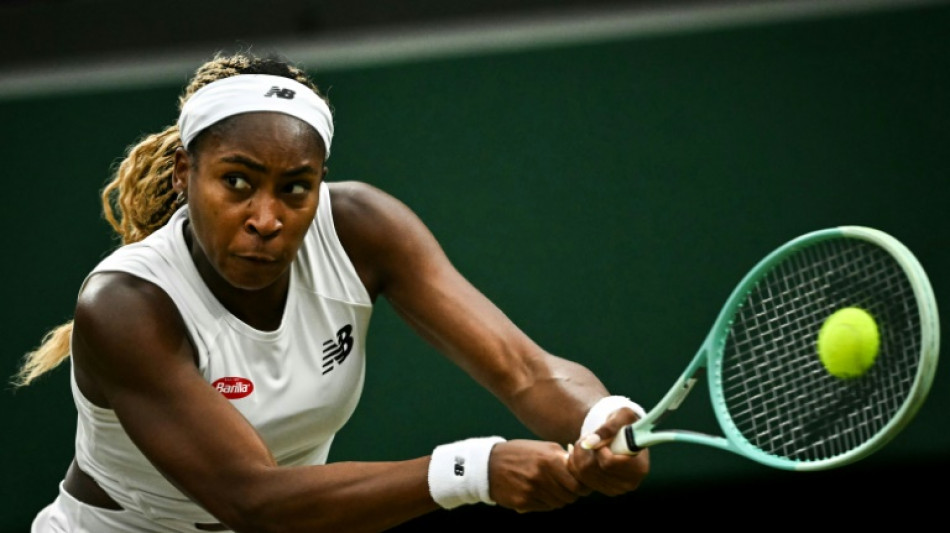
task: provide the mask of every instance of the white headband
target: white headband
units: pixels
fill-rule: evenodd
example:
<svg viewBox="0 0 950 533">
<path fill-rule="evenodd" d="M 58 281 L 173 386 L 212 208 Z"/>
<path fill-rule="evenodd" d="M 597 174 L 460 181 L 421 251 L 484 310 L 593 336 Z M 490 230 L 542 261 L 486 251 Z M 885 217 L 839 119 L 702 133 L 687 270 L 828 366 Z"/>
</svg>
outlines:
<svg viewBox="0 0 950 533">
<path fill-rule="evenodd" d="M 293 116 L 311 125 L 323 140 L 326 151 L 325 158 L 329 158 L 334 127 L 331 112 L 326 102 L 307 86 L 289 78 L 274 75 L 242 74 L 215 81 L 199 89 L 185 102 L 178 120 L 179 131 L 184 147 L 188 147 L 192 140 L 204 129 L 228 117 L 243 113 L 265 111 L 278 112 Z"/>
</svg>

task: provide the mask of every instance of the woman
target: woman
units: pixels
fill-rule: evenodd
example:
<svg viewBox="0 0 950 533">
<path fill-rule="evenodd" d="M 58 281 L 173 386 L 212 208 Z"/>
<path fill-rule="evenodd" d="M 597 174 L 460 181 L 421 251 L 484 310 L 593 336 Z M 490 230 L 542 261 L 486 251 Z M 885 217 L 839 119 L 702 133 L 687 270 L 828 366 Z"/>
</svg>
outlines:
<svg viewBox="0 0 950 533">
<path fill-rule="evenodd" d="M 92 271 L 81 288 L 73 320 L 49 333 L 42 346 L 29 355 L 19 377 L 24 385 L 71 355 L 71 384 L 78 413 L 76 455 L 60 487 L 60 496 L 36 517 L 33 531 L 379 531 L 438 509 L 486 502 L 525 512 L 558 509 L 593 491 L 615 496 L 635 489 L 649 470 L 648 453 L 619 457 L 603 446 L 643 410 L 627 398 L 611 396 L 589 369 L 544 352 L 454 269 L 430 232 L 405 204 L 366 183 L 325 181 L 334 127 L 328 104 L 303 71 L 283 61 L 240 55 L 216 58 L 199 68 L 183 95 L 178 123 L 134 146 L 103 193 L 104 213 L 123 238 L 123 244 Z M 506 405 L 540 440 L 513 440 L 489 435 L 436 446 L 430 456 L 401 461 L 325 463 L 332 439 L 353 412 L 362 389 L 365 339 L 372 306 L 377 296 L 384 296 L 405 321 Z"/>
</svg>

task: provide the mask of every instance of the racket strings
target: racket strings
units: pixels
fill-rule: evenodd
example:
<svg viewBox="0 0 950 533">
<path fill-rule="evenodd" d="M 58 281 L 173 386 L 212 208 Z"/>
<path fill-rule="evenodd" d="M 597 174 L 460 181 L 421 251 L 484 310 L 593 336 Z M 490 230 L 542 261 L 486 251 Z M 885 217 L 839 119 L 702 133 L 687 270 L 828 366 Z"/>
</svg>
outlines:
<svg viewBox="0 0 950 533">
<path fill-rule="evenodd" d="M 753 446 L 768 453 L 795 461 L 815 461 L 842 455 L 873 439 L 902 407 L 914 384 L 920 350 L 920 326 L 914 291 L 902 267 L 888 252 L 864 240 L 839 239 L 821 242 L 799 250 L 775 265 L 751 290 L 735 315 L 725 342 L 721 367 L 722 401 L 735 430 Z M 824 321 L 834 310 L 857 305 L 873 315 L 879 326 L 881 345 L 874 367 L 860 378 L 840 379 L 832 376 L 823 368 L 816 351 L 817 334 Z"/>
</svg>

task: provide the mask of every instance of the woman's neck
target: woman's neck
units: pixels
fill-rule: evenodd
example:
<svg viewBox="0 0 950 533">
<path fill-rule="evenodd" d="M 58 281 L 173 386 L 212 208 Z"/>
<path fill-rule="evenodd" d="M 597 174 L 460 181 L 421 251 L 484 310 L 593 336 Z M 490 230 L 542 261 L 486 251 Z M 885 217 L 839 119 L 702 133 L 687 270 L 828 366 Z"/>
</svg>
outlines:
<svg viewBox="0 0 950 533">
<path fill-rule="evenodd" d="M 227 311 L 246 324 L 261 331 L 270 331 L 278 329 L 282 322 L 289 289 L 290 271 L 286 272 L 272 284 L 264 288 L 256 290 L 247 290 L 233 286 L 217 272 L 193 237 L 189 224 L 185 222 L 183 229 L 184 237 L 193 261 L 200 276 L 213 295 Z"/>
</svg>

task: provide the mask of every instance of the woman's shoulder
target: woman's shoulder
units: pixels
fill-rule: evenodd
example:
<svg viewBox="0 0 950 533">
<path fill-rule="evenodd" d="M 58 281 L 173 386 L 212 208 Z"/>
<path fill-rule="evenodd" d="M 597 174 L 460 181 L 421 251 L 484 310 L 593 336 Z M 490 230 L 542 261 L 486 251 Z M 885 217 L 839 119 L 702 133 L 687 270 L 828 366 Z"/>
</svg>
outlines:
<svg viewBox="0 0 950 533">
<path fill-rule="evenodd" d="M 366 182 L 353 180 L 349 181 L 327 182 L 334 215 L 354 211 L 358 212 L 368 210 L 379 209 L 382 202 L 391 197 L 381 189 Z"/>
<path fill-rule="evenodd" d="M 168 295 L 162 288 L 151 282 L 129 273 L 118 271 L 106 271 L 93 274 L 87 279 L 78 296 L 75 314 L 76 330 L 88 332 L 99 332 L 103 335 L 114 335 L 109 332 L 118 328 L 126 332 L 138 332 L 144 329 L 163 329 L 165 325 L 177 323 L 179 315 L 176 308 Z"/>
<path fill-rule="evenodd" d="M 406 259 L 418 243 L 430 238 L 427 228 L 409 207 L 392 195 L 373 185 L 357 181 L 346 181 L 329 184 L 333 221 L 339 239 L 371 295 L 377 294 L 385 283 L 394 273 L 406 266 Z"/>
<path fill-rule="evenodd" d="M 106 270 L 92 273 L 87 279 L 80 290 L 77 303 L 79 307 L 90 309 L 104 308 L 109 309 L 118 309 L 128 305 L 150 306 L 156 303 L 163 304 L 170 301 L 168 294 L 164 289 L 152 281 L 143 278 L 132 273 L 115 270 Z"/>
<path fill-rule="evenodd" d="M 327 182 L 330 193 L 333 217 L 336 222 L 343 222 L 350 224 L 368 225 L 379 231 L 405 220 L 407 215 L 413 215 L 411 209 L 404 203 L 393 195 L 374 185 L 361 181 Z"/>
<path fill-rule="evenodd" d="M 171 221 L 166 226 L 139 241 L 119 246 L 106 255 L 89 273 L 81 286 L 78 304 L 85 309 L 99 313 L 104 309 L 138 308 L 140 313 L 146 309 L 164 315 L 175 307 L 167 305 L 172 302 L 170 291 L 187 288 L 189 284 L 188 272 L 179 265 L 190 259 L 183 257 L 188 252 L 176 249 L 185 245 L 173 241 L 179 227 Z M 136 313 L 131 312 L 126 315 L 134 317 Z"/>
</svg>

